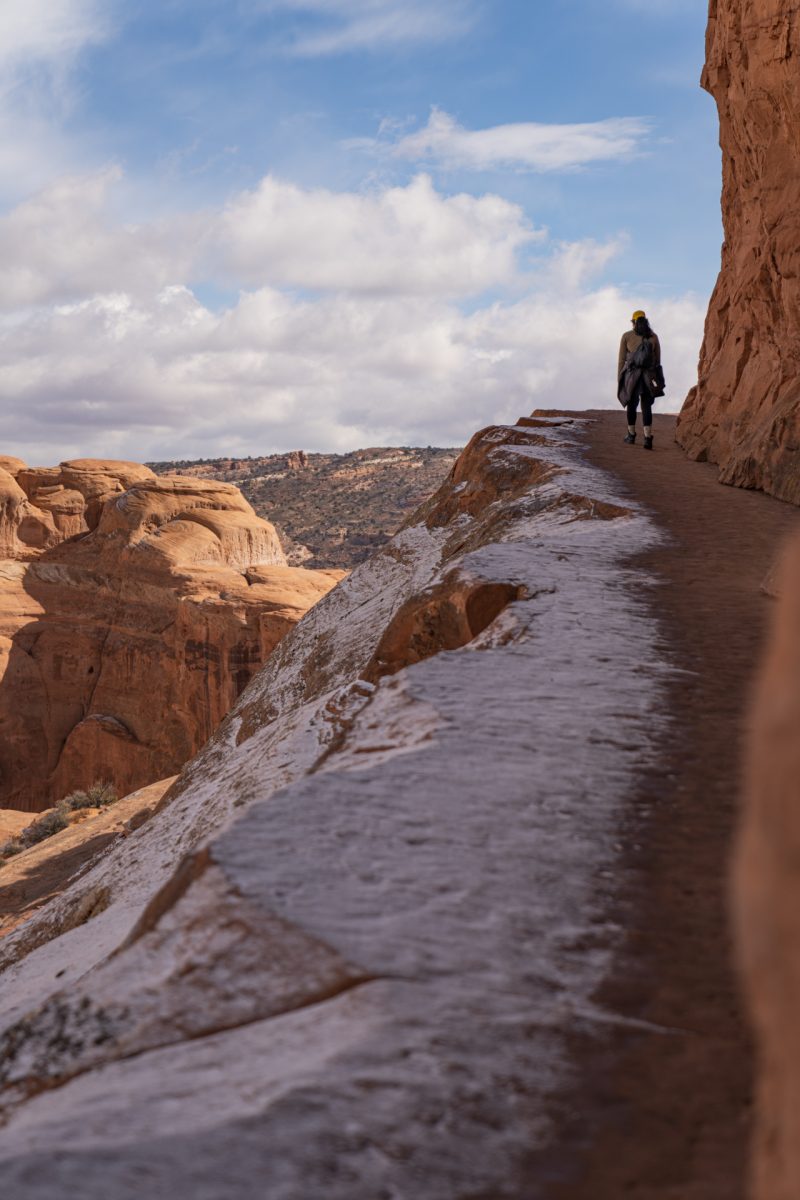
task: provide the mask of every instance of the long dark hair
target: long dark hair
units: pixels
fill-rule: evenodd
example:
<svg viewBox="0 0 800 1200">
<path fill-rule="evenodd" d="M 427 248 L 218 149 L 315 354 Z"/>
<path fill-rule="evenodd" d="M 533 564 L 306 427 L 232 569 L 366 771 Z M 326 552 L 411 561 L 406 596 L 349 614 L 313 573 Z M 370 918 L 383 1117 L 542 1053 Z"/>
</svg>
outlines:
<svg viewBox="0 0 800 1200">
<path fill-rule="evenodd" d="M 653 336 L 653 332 L 646 317 L 642 316 L 637 319 L 634 325 L 634 332 L 639 336 L 644 338 Z"/>
</svg>

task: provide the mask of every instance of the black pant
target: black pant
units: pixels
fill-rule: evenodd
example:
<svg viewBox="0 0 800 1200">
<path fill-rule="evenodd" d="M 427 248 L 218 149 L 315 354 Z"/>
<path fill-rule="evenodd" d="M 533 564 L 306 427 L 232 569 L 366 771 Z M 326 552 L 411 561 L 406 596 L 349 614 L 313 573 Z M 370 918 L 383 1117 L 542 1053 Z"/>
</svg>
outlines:
<svg viewBox="0 0 800 1200">
<path fill-rule="evenodd" d="M 637 409 L 641 402 L 641 407 L 644 427 L 652 427 L 652 396 L 644 380 L 640 379 L 636 385 L 629 402 L 626 407 L 628 426 L 636 426 Z"/>
</svg>

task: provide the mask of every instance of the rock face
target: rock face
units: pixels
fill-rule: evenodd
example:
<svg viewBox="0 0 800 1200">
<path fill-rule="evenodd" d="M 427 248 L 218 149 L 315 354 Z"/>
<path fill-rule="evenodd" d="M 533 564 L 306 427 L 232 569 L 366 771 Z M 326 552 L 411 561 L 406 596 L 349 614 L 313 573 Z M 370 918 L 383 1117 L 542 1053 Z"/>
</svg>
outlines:
<svg viewBox="0 0 800 1200">
<path fill-rule="evenodd" d="M 800 1193 L 800 1019 L 800 791 L 800 571 L 800 542 L 796 542 L 787 556 L 781 581 L 777 616 L 754 707 L 744 816 L 736 869 L 736 901 L 742 966 L 758 1035 L 759 1069 L 753 1200 L 794 1200 Z"/>
<path fill-rule="evenodd" d="M 122 794 L 176 772 L 208 738 L 278 641 L 341 575 L 287 567 L 274 527 L 257 517 L 236 488 L 213 481 L 160 478 L 138 464 L 77 460 L 55 468 L 32 469 L 8 458 L 0 476 L 4 496 L 0 574 L 0 807 L 41 810 L 74 788 L 107 777 Z"/>
<path fill-rule="evenodd" d="M 697 387 L 690 393 L 678 421 L 678 440 L 693 458 L 719 463 L 722 482 L 763 490 L 800 505 L 800 129 L 800 26 L 795 5 L 786 0 L 756 0 L 750 5 L 737 0 L 711 0 L 704 83 L 719 107 L 723 161 L 723 215 L 725 231 L 721 273 L 708 312 Z"/>
<path fill-rule="evenodd" d="M 515 1200 L 530 1195 L 529 1163 L 550 1136 L 547 1100 L 570 1076 L 572 1038 L 610 1019 L 594 996 L 620 932 L 597 884 L 621 870 L 626 781 L 647 766 L 647 742 L 636 734 L 667 672 L 651 646 L 646 673 L 630 626 L 645 621 L 647 580 L 630 561 L 654 536 L 650 522 L 609 491 L 609 477 L 584 465 L 570 444 L 574 421 L 540 418 L 535 425 L 491 428 L 476 436 L 444 486 L 383 549 L 344 580 L 279 645 L 202 752 L 186 767 L 153 816 L 3 940 L 0 965 L 0 1177 L 15 1200 L 78 1194 L 85 1200 L 187 1194 L 202 1200 L 373 1200 L 380 1195 L 442 1200 Z"/>
</svg>

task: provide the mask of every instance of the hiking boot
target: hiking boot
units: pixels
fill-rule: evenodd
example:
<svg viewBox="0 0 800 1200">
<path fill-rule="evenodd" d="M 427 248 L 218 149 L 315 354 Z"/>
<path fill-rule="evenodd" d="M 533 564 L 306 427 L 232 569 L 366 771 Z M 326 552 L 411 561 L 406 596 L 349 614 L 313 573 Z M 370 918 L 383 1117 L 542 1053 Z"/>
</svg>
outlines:
<svg viewBox="0 0 800 1200">
<path fill-rule="evenodd" d="M 646 450 L 653 450 L 653 437 L 644 437 L 643 448 Z"/>
<path fill-rule="evenodd" d="M 636 439 L 636 434 L 628 433 L 624 439 L 624 443 L 631 445 L 635 443 Z"/>
</svg>

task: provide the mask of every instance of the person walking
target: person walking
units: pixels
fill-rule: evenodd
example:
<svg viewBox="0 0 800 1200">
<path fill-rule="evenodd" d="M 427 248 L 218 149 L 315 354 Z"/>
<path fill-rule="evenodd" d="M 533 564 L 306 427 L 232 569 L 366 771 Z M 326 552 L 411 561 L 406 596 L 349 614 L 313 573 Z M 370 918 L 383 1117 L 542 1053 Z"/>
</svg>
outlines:
<svg viewBox="0 0 800 1200">
<path fill-rule="evenodd" d="M 653 450 L 652 404 L 655 396 L 664 394 L 661 366 L 661 347 L 658 337 L 652 329 L 644 312 L 638 309 L 632 316 L 632 329 L 623 335 L 620 343 L 618 363 L 618 400 L 626 408 L 628 429 L 624 442 L 633 445 L 636 440 L 637 409 L 641 405 L 643 423 L 644 449 Z"/>
</svg>

